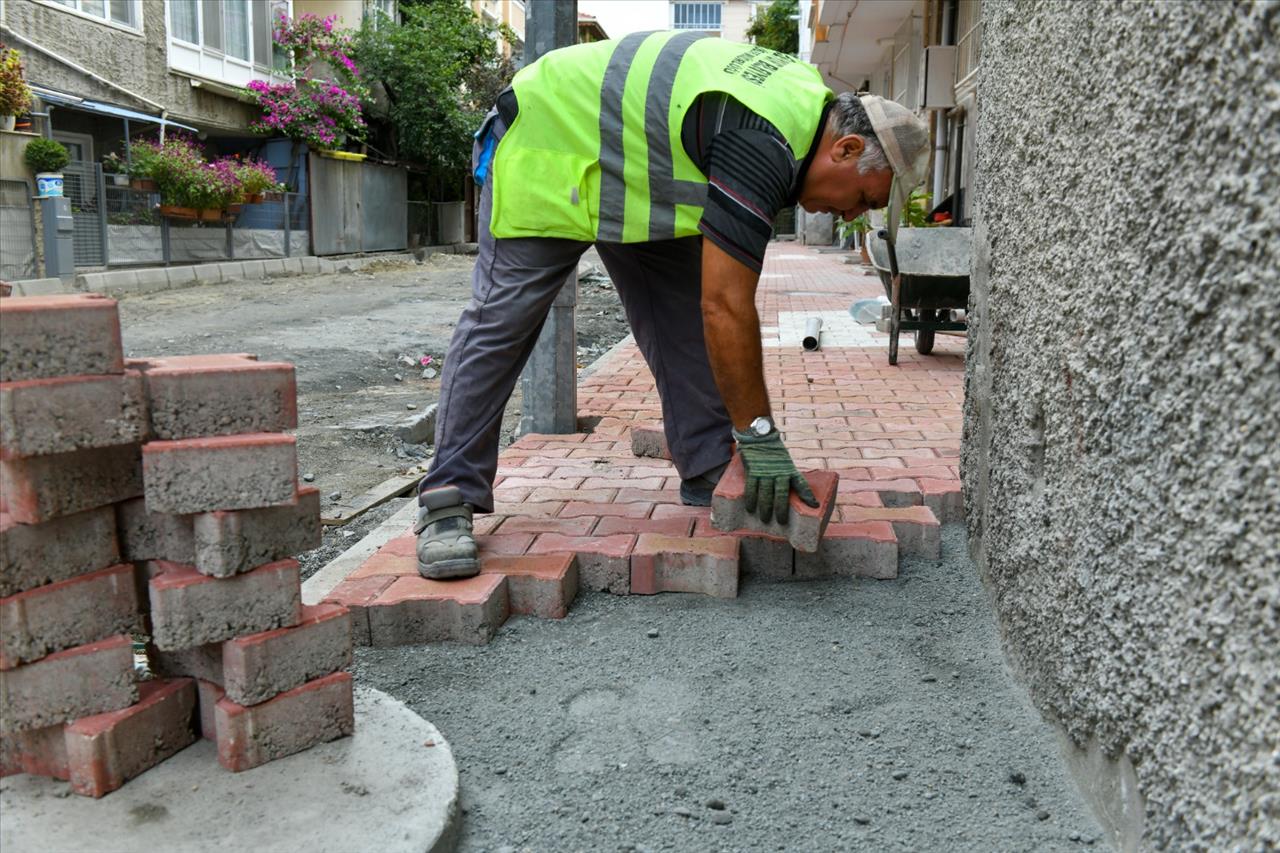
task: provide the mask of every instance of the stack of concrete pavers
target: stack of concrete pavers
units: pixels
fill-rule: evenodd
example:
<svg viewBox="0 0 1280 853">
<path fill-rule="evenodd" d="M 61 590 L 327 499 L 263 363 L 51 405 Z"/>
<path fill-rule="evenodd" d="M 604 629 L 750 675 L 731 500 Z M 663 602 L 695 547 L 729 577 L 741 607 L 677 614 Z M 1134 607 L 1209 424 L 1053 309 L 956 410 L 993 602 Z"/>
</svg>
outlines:
<svg viewBox="0 0 1280 853">
<path fill-rule="evenodd" d="M 350 616 L 341 606 L 302 607 L 298 564 L 290 556 L 319 545 L 319 495 L 315 489 L 298 489 L 294 439 L 283 432 L 296 427 L 296 387 L 292 365 L 232 355 L 125 361 L 115 301 L 91 295 L 0 299 L 0 690 L 0 736 L 4 769 L 68 779 L 77 793 L 100 797 L 203 736 L 217 740 L 220 763 L 232 770 L 247 769 L 353 731 L 352 684 L 344 668 L 351 656 Z M 133 635 L 149 632 L 152 679 L 136 683 Z"/>
</svg>

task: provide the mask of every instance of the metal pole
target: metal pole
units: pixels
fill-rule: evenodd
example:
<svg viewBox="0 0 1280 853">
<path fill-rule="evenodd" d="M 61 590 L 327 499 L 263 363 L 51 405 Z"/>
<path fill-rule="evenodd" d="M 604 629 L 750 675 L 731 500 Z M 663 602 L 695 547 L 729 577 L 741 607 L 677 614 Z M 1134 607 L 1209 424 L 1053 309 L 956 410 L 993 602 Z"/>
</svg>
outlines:
<svg viewBox="0 0 1280 853">
<path fill-rule="evenodd" d="M 286 258 L 291 257 L 291 205 L 289 193 L 283 193 L 284 237 L 284 253 Z"/>
<path fill-rule="evenodd" d="M 554 434 L 577 432 L 576 393 L 576 341 L 575 316 L 577 297 L 577 273 L 575 269 L 569 276 L 555 300 L 522 376 L 523 413 L 518 430 L 521 435 L 532 432 Z M 554 49 L 575 44 L 577 40 L 577 0 L 540 0 L 527 5 L 526 34 L 524 64 L 528 64 Z"/>
<path fill-rule="evenodd" d="M 109 266 L 109 254 L 107 216 L 107 202 L 104 172 L 100 163 L 91 164 L 97 188 L 97 193 L 99 218 L 99 233 L 103 266 Z"/>
<path fill-rule="evenodd" d="M 42 261 L 45 269 L 47 269 L 47 260 L 43 259 L 40 253 L 36 233 L 35 202 L 29 191 L 29 187 L 24 180 L 24 185 L 26 189 L 30 227 L 31 245 L 33 264 L 32 272 L 37 277 L 42 276 Z M 43 277 L 49 277 L 47 273 L 43 273 Z"/>
<path fill-rule="evenodd" d="M 933 111 L 935 125 L 934 168 L 932 191 L 932 203 L 935 207 L 944 200 L 946 189 L 945 184 L 950 126 L 945 109 Z M 954 45 L 953 23 L 954 15 L 954 4 L 948 0 L 943 3 L 943 14 L 941 24 L 940 45 Z M 952 210 L 953 221 L 958 225 L 959 215 L 958 210 Z"/>
</svg>

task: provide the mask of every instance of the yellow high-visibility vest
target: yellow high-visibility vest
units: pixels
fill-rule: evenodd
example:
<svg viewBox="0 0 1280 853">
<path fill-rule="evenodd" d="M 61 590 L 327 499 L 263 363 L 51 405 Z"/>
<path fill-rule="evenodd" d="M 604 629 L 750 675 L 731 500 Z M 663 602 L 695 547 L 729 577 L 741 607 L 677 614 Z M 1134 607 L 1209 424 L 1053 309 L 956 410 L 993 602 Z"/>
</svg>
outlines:
<svg viewBox="0 0 1280 853">
<path fill-rule="evenodd" d="M 784 136 L 797 162 L 808 154 L 825 104 L 834 97 L 816 68 L 790 55 L 688 31 L 629 34 L 626 38 L 574 46 L 550 52 L 517 73 L 512 83 L 519 105 L 518 114 L 494 152 L 491 229 L 494 237 L 545 237 L 631 243 L 696 235 L 707 193 L 707 179 L 685 152 L 680 135 L 685 114 L 701 93 L 725 92 L 771 123 Z"/>
</svg>

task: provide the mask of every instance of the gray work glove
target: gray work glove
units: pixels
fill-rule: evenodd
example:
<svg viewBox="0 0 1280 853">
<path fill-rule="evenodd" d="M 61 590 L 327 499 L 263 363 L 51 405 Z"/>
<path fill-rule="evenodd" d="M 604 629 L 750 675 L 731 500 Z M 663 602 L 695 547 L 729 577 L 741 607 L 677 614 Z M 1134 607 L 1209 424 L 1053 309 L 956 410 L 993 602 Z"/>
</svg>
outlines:
<svg viewBox="0 0 1280 853">
<path fill-rule="evenodd" d="M 803 475 L 798 471 L 777 430 L 763 436 L 735 431 L 734 435 L 745 469 L 745 507 L 747 512 L 756 514 L 765 524 L 775 517 L 779 524 L 786 524 L 789 516 L 789 494 L 792 488 L 805 504 L 815 508 L 820 504 Z"/>
</svg>

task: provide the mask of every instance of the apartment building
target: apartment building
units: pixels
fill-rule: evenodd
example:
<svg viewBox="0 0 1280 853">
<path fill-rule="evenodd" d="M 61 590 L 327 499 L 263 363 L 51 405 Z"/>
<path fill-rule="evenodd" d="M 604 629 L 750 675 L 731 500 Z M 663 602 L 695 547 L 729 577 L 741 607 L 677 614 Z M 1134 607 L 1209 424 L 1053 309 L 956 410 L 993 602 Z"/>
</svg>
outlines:
<svg viewBox="0 0 1280 853">
<path fill-rule="evenodd" d="M 509 28 L 513 35 L 512 40 L 501 36 L 497 39 L 503 56 L 519 65 L 523 55 L 525 36 L 526 5 L 531 0 L 471 0 L 472 11 L 484 22 L 494 26 L 503 25 Z"/>
<path fill-rule="evenodd" d="M 730 41 L 749 42 L 745 32 L 751 24 L 759 8 L 767 7 L 772 0 L 670 0 L 670 10 L 669 25 L 671 29 L 704 31 L 717 34 L 722 38 Z"/>
</svg>

